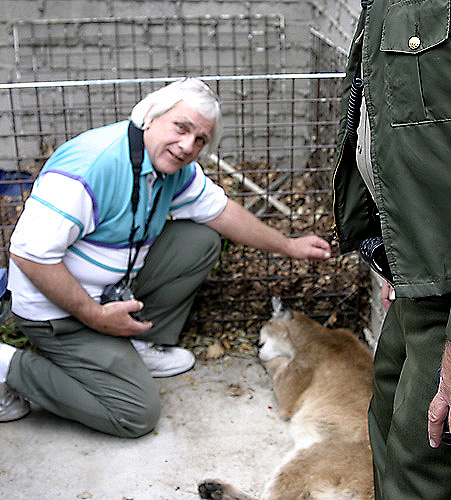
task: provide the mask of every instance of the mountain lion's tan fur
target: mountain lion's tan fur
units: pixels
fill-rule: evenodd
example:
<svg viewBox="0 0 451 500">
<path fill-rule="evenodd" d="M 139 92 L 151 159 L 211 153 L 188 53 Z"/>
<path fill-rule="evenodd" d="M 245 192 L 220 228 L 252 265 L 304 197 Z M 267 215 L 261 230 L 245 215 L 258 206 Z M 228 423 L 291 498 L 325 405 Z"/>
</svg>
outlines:
<svg viewBox="0 0 451 500">
<path fill-rule="evenodd" d="M 367 410 L 370 398 L 372 357 L 370 353 L 350 331 L 342 329 L 328 329 L 299 312 L 289 313 L 283 312 L 276 306 L 278 310 L 274 317 L 265 324 L 260 333 L 260 358 L 273 381 L 274 392 L 281 418 L 289 420 L 294 442 L 294 448 L 267 484 L 259 500 L 369 500 L 374 498 L 372 482 L 372 462 L 367 430 Z M 214 500 L 258 500 L 220 480 L 208 479 L 199 484 L 199 493 L 202 498 Z"/>
</svg>

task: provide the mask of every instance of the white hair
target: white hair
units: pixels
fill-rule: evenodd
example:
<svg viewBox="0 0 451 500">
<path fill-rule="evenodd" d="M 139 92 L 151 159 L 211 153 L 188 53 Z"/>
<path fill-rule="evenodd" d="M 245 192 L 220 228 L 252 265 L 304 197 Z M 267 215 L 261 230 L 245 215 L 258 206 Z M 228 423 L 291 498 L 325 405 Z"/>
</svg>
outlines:
<svg viewBox="0 0 451 500">
<path fill-rule="evenodd" d="M 212 136 L 206 148 L 211 152 L 216 149 L 222 136 L 222 119 L 219 100 L 216 94 L 203 82 L 196 78 L 191 77 L 178 80 L 149 94 L 135 105 L 132 110 L 130 117 L 135 126 L 141 129 L 146 129 L 154 118 L 162 115 L 168 111 L 179 102 L 183 100 L 193 109 L 209 120 L 214 120 L 215 124 Z"/>
</svg>

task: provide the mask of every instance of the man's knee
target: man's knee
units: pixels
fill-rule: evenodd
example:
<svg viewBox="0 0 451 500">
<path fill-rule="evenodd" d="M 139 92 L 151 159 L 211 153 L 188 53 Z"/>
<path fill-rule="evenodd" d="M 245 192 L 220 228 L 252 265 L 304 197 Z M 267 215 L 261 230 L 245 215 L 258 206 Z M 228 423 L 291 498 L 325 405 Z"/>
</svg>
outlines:
<svg viewBox="0 0 451 500">
<path fill-rule="evenodd" d="M 136 351 L 129 342 L 110 342 L 110 348 L 104 360 L 104 370 L 113 375 L 104 382 L 105 388 L 102 397 L 102 404 L 109 409 L 110 418 L 117 433 L 123 437 L 138 437 L 148 433 L 153 430 L 160 416 L 160 399 L 158 389 L 146 367 L 142 364 Z"/>
<path fill-rule="evenodd" d="M 143 389 L 140 397 L 136 398 L 123 407 L 114 418 L 115 422 L 114 426 L 117 431 L 117 435 L 121 437 L 132 438 L 140 437 L 149 433 L 154 429 L 160 416 L 160 403 L 158 395 L 152 390 L 147 390 Z"/>
</svg>

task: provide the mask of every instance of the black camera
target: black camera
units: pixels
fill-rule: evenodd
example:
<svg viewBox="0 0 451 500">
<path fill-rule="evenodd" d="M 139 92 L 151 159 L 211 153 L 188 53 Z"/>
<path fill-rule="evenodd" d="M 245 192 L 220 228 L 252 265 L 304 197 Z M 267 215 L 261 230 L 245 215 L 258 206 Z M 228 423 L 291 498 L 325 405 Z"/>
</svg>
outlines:
<svg viewBox="0 0 451 500">
<path fill-rule="evenodd" d="M 126 286 L 121 281 L 115 284 L 105 286 L 100 299 L 100 302 L 102 305 L 110 302 L 134 300 L 135 298 L 130 288 Z M 137 321 L 145 321 L 141 311 L 128 313 Z"/>
<path fill-rule="evenodd" d="M 378 236 L 369 238 L 363 241 L 360 246 L 360 253 L 364 261 L 368 263 L 371 269 L 372 269 L 380 276 L 386 280 L 389 284 L 393 286 L 393 280 L 383 242 L 381 237 Z"/>
</svg>

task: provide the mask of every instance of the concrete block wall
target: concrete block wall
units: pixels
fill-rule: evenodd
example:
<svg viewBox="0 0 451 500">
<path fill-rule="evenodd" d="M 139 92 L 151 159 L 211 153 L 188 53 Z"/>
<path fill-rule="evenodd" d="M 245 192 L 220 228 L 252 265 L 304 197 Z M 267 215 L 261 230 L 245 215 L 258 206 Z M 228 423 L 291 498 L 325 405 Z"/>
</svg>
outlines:
<svg viewBox="0 0 451 500">
<path fill-rule="evenodd" d="M 14 63 L 14 54 L 8 49 L 9 37 L 4 23 L 16 20 L 59 19 L 148 16 L 152 17 L 183 16 L 258 15 L 281 14 L 285 20 L 287 51 L 286 72 L 309 72 L 309 60 L 301 55 L 310 47 L 310 28 L 313 27 L 328 38 L 341 49 L 348 50 L 353 31 L 360 7 L 360 0 L 281 0 L 277 1 L 259 0 L 121 0 L 3 0 L 0 15 L 0 56 L 0 79 L 5 82 Z"/>
<path fill-rule="evenodd" d="M 352 39 L 356 21 L 359 15 L 360 9 L 360 0 L 354 0 L 350 1 L 342 0 L 307 0 L 311 6 L 312 14 L 311 25 L 328 38 L 341 49 L 348 50 Z"/>
</svg>

